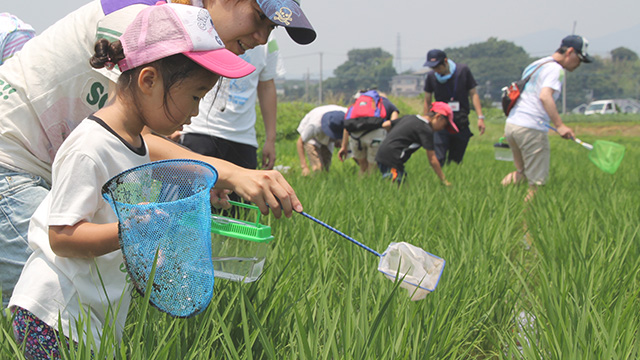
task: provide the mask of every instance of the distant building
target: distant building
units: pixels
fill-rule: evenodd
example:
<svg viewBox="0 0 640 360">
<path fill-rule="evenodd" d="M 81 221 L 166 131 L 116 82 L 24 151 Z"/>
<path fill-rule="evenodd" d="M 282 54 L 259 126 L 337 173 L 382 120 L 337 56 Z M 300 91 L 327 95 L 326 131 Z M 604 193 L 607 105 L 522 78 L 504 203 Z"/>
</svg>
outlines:
<svg viewBox="0 0 640 360">
<path fill-rule="evenodd" d="M 286 81 L 284 77 L 274 78 L 274 83 L 276 87 L 276 92 L 277 96 L 281 96 L 281 97 L 285 95 L 285 83 Z"/>
<path fill-rule="evenodd" d="M 391 94 L 395 96 L 410 97 L 414 97 L 418 96 L 424 92 L 424 84 L 427 72 L 431 69 L 424 69 L 408 74 L 396 75 L 391 79 Z"/>
</svg>

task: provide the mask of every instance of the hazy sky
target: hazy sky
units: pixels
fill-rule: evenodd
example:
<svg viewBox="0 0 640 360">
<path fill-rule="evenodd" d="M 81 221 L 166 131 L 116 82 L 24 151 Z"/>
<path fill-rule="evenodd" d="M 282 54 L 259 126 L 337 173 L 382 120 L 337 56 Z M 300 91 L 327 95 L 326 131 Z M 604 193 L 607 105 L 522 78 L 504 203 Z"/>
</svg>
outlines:
<svg viewBox="0 0 640 360">
<path fill-rule="evenodd" d="M 595 44 L 592 40 L 640 25 L 640 1 L 628 0 L 492 0 L 477 1 L 381 0 L 302 0 L 302 7 L 319 35 L 314 43 L 303 46 L 295 44 L 282 29 L 277 29 L 276 34 L 285 63 L 288 78 L 300 78 L 308 72 L 311 78 L 319 78 L 321 52 L 323 77 L 331 76 L 334 68 L 346 61 L 348 50 L 359 48 L 381 47 L 396 57 L 398 53 L 398 39 L 400 44 L 399 53 L 401 61 L 393 63 L 400 71 L 420 68 L 429 49 L 461 46 L 495 37 L 506 40 L 512 40 L 542 31 L 553 30 L 568 34 L 573 31 L 591 40 L 591 48 L 610 50 L 614 48 Z M 88 2 L 87 0 L 65 0 L 61 1 L 41 0 L 3 0 L 0 11 L 13 13 L 33 26 L 39 32 L 67 14 Z M 539 53 L 530 55 L 541 56 L 549 54 L 558 47 L 561 37 Z M 622 44 L 636 49 L 639 44 Z M 640 32 L 635 39 L 640 44 Z"/>
</svg>

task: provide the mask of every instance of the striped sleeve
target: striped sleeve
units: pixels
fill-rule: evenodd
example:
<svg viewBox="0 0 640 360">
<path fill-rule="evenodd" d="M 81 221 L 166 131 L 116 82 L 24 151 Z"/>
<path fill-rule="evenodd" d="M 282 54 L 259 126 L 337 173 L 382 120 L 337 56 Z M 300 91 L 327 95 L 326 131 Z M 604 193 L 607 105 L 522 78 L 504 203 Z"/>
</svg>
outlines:
<svg viewBox="0 0 640 360">
<path fill-rule="evenodd" d="M 4 63 L 7 59 L 11 57 L 23 47 L 26 42 L 35 36 L 34 32 L 28 31 L 16 31 L 11 33 L 5 38 L 1 48 L 2 52 L 1 53 L 0 64 Z"/>
</svg>

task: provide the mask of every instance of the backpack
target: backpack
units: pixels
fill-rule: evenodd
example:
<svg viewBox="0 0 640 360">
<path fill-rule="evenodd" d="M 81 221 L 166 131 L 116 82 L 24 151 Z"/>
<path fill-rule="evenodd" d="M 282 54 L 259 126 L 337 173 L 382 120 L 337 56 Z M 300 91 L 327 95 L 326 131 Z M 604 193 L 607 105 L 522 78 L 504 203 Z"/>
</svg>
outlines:
<svg viewBox="0 0 640 360">
<path fill-rule="evenodd" d="M 502 93 L 501 98 L 502 108 L 505 115 L 508 116 L 511 110 L 519 98 L 526 85 L 536 71 L 545 64 L 555 60 L 549 60 L 551 61 L 544 62 L 538 65 L 529 75 L 524 78 L 517 81 L 512 82 L 507 86 L 502 88 Z"/>
<path fill-rule="evenodd" d="M 381 97 L 376 90 L 369 90 L 362 93 L 348 109 L 347 113 L 345 115 L 344 127 L 348 132 L 369 131 L 380 128 L 386 117 L 386 111 Z"/>
</svg>

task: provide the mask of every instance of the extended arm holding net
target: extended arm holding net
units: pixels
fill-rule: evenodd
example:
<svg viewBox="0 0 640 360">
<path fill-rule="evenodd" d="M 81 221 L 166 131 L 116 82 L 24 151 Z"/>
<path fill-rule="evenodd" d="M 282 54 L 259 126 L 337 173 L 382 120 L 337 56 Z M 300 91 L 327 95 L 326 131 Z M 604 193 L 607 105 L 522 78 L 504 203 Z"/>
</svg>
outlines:
<svg viewBox="0 0 640 360">
<path fill-rule="evenodd" d="M 593 150 L 593 145 L 592 145 L 581 140 L 575 137 L 573 137 L 572 140 L 589 150 Z M 550 125 L 545 123 L 544 124 L 545 126 L 554 131 L 558 133 L 558 130 Z"/>
</svg>

